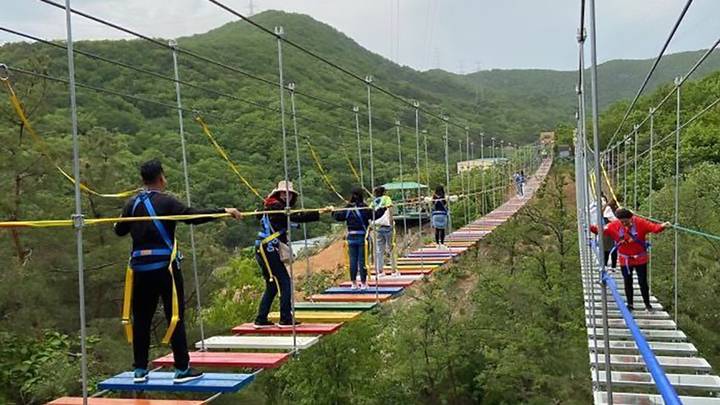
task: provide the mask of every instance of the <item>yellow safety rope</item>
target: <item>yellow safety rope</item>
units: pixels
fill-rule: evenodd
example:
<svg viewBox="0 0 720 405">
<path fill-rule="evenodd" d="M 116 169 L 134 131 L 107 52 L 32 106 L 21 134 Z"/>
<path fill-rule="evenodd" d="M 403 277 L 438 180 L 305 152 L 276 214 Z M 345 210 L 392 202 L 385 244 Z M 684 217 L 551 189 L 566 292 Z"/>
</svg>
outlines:
<svg viewBox="0 0 720 405">
<path fill-rule="evenodd" d="M 601 163 L 602 172 L 607 184 L 609 190 L 612 196 L 614 201 L 618 204 L 620 204 L 620 203 L 617 198 L 613 188 L 607 174 L 604 164 Z"/>
<path fill-rule="evenodd" d="M 228 164 L 231 169 L 238 177 L 245 186 L 255 195 L 262 200 L 263 198 L 260 194 L 249 182 L 240 172 L 238 165 L 234 163 L 224 149 L 220 145 L 216 140 L 212 134 L 208 126 L 200 116 L 196 116 L 195 119 L 197 123 L 201 126 L 203 131 L 210 141 L 218 153 Z"/>
<path fill-rule="evenodd" d="M 359 173 L 355 167 L 350 156 L 349 156 L 346 151 L 345 155 L 348 165 L 350 168 L 353 175 L 358 183 L 359 184 L 360 184 L 362 188 L 368 195 L 372 195 L 372 193 L 362 184 Z"/>
<path fill-rule="evenodd" d="M 131 316 L 134 276 L 134 274 L 129 262 L 126 271 L 122 314 L 121 319 L 125 332 L 128 343 L 133 344 L 133 328 Z M 177 241 L 174 241 L 168 269 L 171 278 L 172 288 L 172 300 L 171 319 L 169 323 L 168 328 L 162 340 L 163 345 L 169 343 L 180 319 L 179 312 L 179 299 L 173 269 L 173 264 L 177 258 Z"/>
<path fill-rule="evenodd" d="M 310 151 L 312 157 L 315 163 L 321 177 L 326 184 L 333 193 L 342 201 L 346 201 L 344 197 L 340 194 L 332 183 L 320 160 L 318 155 L 307 136 L 305 136 L 304 139 Z"/>
<path fill-rule="evenodd" d="M 50 150 L 47 144 L 33 128 L 15 91 L 9 79 L 10 78 L 0 76 L 0 80 L 4 85 L 9 96 L 10 102 L 16 114 L 36 145 L 40 149 L 40 153 L 51 162 L 60 173 L 64 177 L 75 185 L 75 179 L 58 165 L 51 156 Z M 116 193 L 101 193 L 94 190 L 80 182 L 79 188 L 86 193 L 96 196 L 106 198 L 127 198 L 137 193 L 139 189 L 132 190 Z"/>
</svg>

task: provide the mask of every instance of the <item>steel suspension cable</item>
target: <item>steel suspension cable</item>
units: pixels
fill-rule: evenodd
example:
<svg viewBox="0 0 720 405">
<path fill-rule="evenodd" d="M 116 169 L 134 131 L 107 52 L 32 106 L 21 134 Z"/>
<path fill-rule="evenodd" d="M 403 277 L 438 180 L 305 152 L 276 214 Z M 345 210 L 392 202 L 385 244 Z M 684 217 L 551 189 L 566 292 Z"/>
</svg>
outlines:
<svg viewBox="0 0 720 405">
<path fill-rule="evenodd" d="M 371 98 L 372 80 L 374 79 L 369 75 L 365 77 L 367 96 L 368 126 L 369 150 L 371 191 L 374 193 L 376 189 L 375 184 L 374 159 L 373 147 L 372 106 Z M 377 227 L 375 226 L 376 216 L 376 209 L 375 204 L 372 204 L 371 212 L 373 225 L 372 229 L 373 235 L 373 242 L 372 255 L 375 271 L 375 300 L 377 305 L 379 302 L 379 282 L 380 272 L 384 273 L 384 269 L 377 266 L 378 261 L 377 257 L 379 245 L 377 235 Z M 374 203 L 375 199 L 374 194 L 372 197 Z"/>
<path fill-rule="evenodd" d="M 291 305 L 293 353 L 297 355 L 297 331 L 295 311 L 294 274 L 293 268 L 294 256 L 292 249 L 291 215 L 289 213 L 291 208 L 289 166 L 288 162 L 287 137 L 285 119 L 285 89 L 282 44 L 280 39 L 284 33 L 282 26 L 278 26 L 274 28 L 277 35 L 278 84 L 279 88 L 280 114 L 281 130 L 282 137 L 284 175 L 286 190 L 285 203 L 287 226 L 286 234 L 290 251 L 288 267 L 290 274 L 290 296 Z"/>
<path fill-rule="evenodd" d="M 680 24 L 684 18 L 693 0 L 687 0 L 680 14 L 675 22 L 658 55 L 654 61 L 644 80 L 627 110 L 626 111 L 618 127 L 608 143 L 612 143 L 612 141 L 622 128 L 637 102 L 642 93 L 646 87 L 675 34 Z"/>
<path fill-rule="evenodd" d="M 591 87 L 593 140 L 595 153 L 594 160 L 594 170 L 598 175 L 596 179 L 596 193 L 595 197 L 596 211 L 596 222 L 598 225 L 598 245 L 600 254 L 604 253 L 603 236 L 602 216 L 600 208 L 602 204 L 601 189 L 602 185 L 600 175 L 600 161 L 599 157 L 600 151 L 599 120 L 597 71 L 597 37 L 595 7 L 595 0 L 589 0 L 590 35 L 591 43 Z M 606 349 L 604 354 L 605 360 L 606 380 L 605 382 L 608 395 L 608 404 L 613 405 L 612 375 L 610 353 L 608 346 L 609 340 L 608 311 L 607 294 L 607 283 L 604 279 L 606 274 L 605 264 L 601 259 L 599 268 L 602 279 L 602 290 L 601 294 L 603 319 L 603 332 Z"/>
<path fill-rule="evenodd" d="M 73 48 L 72 15 L 66 11 L 66 39 L 68 46 L 67 52 L 68 66 L 68 81 L 70 110 L 72 130 L 73 176 L 76 180 L 74 184 L 74 195 L 75 211 L 73 219 L 76 236 L 76 246 L 78 277 L 80 333 L 81 357 L 81 380 L 83 405 L 88 405 L 88 370 L 86 336 L 86 318 L 84 272 L 83 231 L 83 217 L 80 183 L 80 152 L 78 134 L 78 124 L 75 79 L 75 72 Z M 70 8 L 70 0 L 65 0 L 66 7 Z"/>
<path fill-rule="evenodd" d="M 403 169 L 402 146 L 401 141 L 400 126 L 400 122 L 398 119 L 396 122 L 396 132 L 398 151 L 398 160 L 399 172 L 401 187 L 401 197 L 404 203 L 405 201 L 406 203 L 405 186 Z M 403 214 L 403 238 L 406 242 L 408 229 L 407 226 L 407 216 Z M 403 250 L 407 247 L 405 243 L 403 243 Z M 395 273 L 397 269 L 393 266 L 393 273 Z M 393 264 L 395 264 L 395 260 L 393 260 Z"/>
<path fill-rule="evenodd" d="M 184 119 L 182 109 L 182 103 L 179 71 L 177 60 L 177 52 L 175 51 L 176 43 L 170 40 L 169 45 L 173 48 L 172 55 L 177 105 L 178 123 L 179 134 L 181 142 L 181 148 L 183 175 L 187 205 L 191 207 L 192 203 L 191 199 L 186 144 L 184 126 Z M 196 308 L 199 325 L 201 340 L 201 351 L 205 351 L 206 347 L 202 309 L 200 287 L 198 271 L 196 247 L 194 229 L 194 225 L 190 224 L 189 232 L 191 248 L 192 268 L 194 279 L 196 299 Z"/>
<path fill-rule="evenodd" d="M 298 180 L 298 189 L 300 196 L 299 200 L 301 209 L 305 209 L 302 169 L 300 155 L 299 130 L 298 131 L 295 97 L 295 82 L 291 82 L 287 84 L 290 91 L 291 114 L 293 129 Z M 304 241 L 306 272 L 305 271 L 306 277 L 310 277 L 310 259 L 308 253 L 308 241 L 307 224 L 303 221 L 302 228 Z"/>
<path fill-rule="evenodd" d="M 408 106 L 413 106 L 413 101 L 398 95 L 378 85 L 371 82 L 368 84 L 366 78 L 361 76 L 317 53 L 301 45 L 296 42 L 283 37 L 279 39 L 298 50 L 326 64 L 356 80 L 365 83 L 380 92 Z M 250 24 L 254 26 L 269 35 L 279 37 L 274 32 L 217 0 L 207 0 L 210 2 Z M 437 119 L 442 119 L 441 115 L 421 108 L 422 112 Z M 451 122 L 449 124 L 463 129 L 466 126 L 456 123 Z M 40 0 L 48 2 L 52 0 Z"/>
</svg>

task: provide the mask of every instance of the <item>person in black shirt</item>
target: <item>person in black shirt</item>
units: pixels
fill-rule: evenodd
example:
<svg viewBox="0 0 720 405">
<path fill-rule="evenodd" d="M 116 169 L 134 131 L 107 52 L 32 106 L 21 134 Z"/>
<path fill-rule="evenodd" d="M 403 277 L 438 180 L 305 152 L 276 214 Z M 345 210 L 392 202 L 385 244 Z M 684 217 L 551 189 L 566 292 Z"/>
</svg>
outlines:
<svg viewBox="0 0 720 405">
<path fill-rule="evenodd" d="M 255 244 L 255 258 L 261 270 L 266 283 L 265 290 L 260 302 L 257 316 L 253 326 L 258 329 L 275 326 L 268 319 L 268 315 L 276 295 L 280 292 L 280 327 L 290 327 L 301 324 L 294 320 L 292 314 L 292 281 L 285 265 L 291 262 L 291 250 L 287 243 L 288 215 L 284 212 L 260 214 L 261 230 L 258 234 Z M 294 206 L 297 199 L 297 193 L 293 188 L 292 183 L 281 181 L 275 189 L 265 198 L 263 206 L 265 211 L 283 211 Z M 318 211 L 298 212 L 291 214 L 289 220 L 295 223 L 302 223 L 318 221 L 320 213 L 331 211 L 330 207 Z"/>
<path fill-rule="evenodd" d="M 163 307 L 166 319 L 170 322 L 172 314 L 173 292 L 173 282 L 178 297 L 177 302 L 179 319 L 170 340 L 176 369 L 174 383 L 182 383 L 202 377 L 202 373 L 190 368 L 186 334 L 184 323 L 184 297 L 183 280 L 178 258 L 170 263 L 175 245 L 176 221 L 160 220 L 153 221 L 119 222 L 114 225 L 115 233 L 119 236 L 131 235 L 133 241 L 130 266 L 133 272 L 132 295 L 131 301 L 132 309 L 134 368 L 134 383 L 144 383 L 149 379 L 147 370 L 152 319 L 160 298 L 163 302 Z M 155 159 L 145 163 L 139 168 L 145 188 L 137 195 L 129 200 L 123 210 L 122 217 L 160 216 L 228 213 L 238 220 L 241 216 L 236 208 L 212 209 L 197 209 L 186 206 L 174 197 L 164 192 L 167 184 L 161 162 Z M 198 218 L 182 221 L 188 224 L 203 224 L 216 218 Z"/>
<path fill-rule="evenodd" d="M 445 233 L 448 222 L 448 203 L 443 186 L 439 185 L 436 189 L 432 199 L 432 208 L 431 219 L 432 225 L 435 230 L 435 240 L 438 248 L 445 249 Z"/>
<path fill-rule="evenodd" d="M 368 289 L 367 278 L 366 257 L 367 259 L 368 229 L 369 225 L 373 218 L 373 212 L 364 201 L 364 194 L 361 188 L 355 187 L 352 191 L 350 199 L 344 210 L 339 210 L 333 213 L 333 217 L 338 221 L 346 222 L 347 230 L 346 243 L 347 247 L 351 285 L 353 290 L 358 289 L 357 280 L 357 276 L 359 272 L 361 284 L 360 288 L 364 290 Z M 374 218 L 379 218 L 383 216 L 387 208 L 381 207 L 375 210 Z"/>
</svg>

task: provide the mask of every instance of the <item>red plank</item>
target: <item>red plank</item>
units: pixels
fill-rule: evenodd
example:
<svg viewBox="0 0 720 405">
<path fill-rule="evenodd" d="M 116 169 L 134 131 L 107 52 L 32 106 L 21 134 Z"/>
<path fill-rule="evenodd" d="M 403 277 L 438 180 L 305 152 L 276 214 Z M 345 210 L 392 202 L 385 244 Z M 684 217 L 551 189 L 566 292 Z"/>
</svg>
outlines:
<svg viewBox="0 0 720 405">
<path fill-rule="evenodd" d="M 190 352 L 190 364 L 197 367 L 229 368 L 276 368 L 289 359 L 289 353 L 257 353 L 253 352 L 249 353 L 243 352 Z M 172 366 L 174 362 L 171 354 L 152 361 L 154 366 Z"/>
<path fill-rule="evenodd" d="M 88 405 L 202 405 L 205 401 L 179 400 L 164 400 L 142 399 L 103 398 L 88 398 Z M 83 405 L 83 398 L 79 397 L 62 397 L 46 404 L 47 405 Z"/>
<path fill-rule="evenodd" d="M 321 302 L 375 302 L 376 300 L 381 302 L 389 300 L 392 296 L 391 294 L 378 294 L 376 298 L 376 294 L 372 293 L 372 288 L 369 288 L 367 294 L 315 294 L 310 297 L 310 301 Z"/>
<path fill-rule="evenodd" d="M 297 334 L 303 334 L 322 335 L 334 333 L 342 326 L 342 323 L 303 323 L 295 328 Z M 233 328 L 232 332 L 236 334 L 252 334 L 285 335 L 292 334 L 293 332 L 292 328 L 281 328 L 277 326 L 267 328 L 255 329 L 252 323 L 246 323 Z"/>
</svg>

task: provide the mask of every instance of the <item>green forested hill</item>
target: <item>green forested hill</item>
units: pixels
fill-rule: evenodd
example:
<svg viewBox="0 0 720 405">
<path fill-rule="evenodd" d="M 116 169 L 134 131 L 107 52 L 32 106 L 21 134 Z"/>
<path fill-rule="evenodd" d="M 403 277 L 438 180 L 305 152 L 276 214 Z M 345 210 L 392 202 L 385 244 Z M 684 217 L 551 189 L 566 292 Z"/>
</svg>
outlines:
<svg viewBox="0 0 720 405">
<path fill-rule="evenodd" d="M 540 117 L 548 123 L 570 121 L 576 109 L 575 87 L 577 82 L 577 72 L 534 69 L 523 69 L 501 70 L 494 69 L 459 76 L 444 72 L 434 71 L 428 73 L 440 78 L 465 82 L 477 90 L 477 100 L 481 104 L 487 99 L 499 98 L 509 100 L 518 105 L 532 117 Z M 619 101 L 632 99 L 654 60 L 614 60 L 598 65 L 599 103 L 602 110 L 607 109 L 611 104 Z M 670 83 L 676 76 L 687 72 L 706 50 L 665 55 L 644 91 L 646 95 L 663 84 Z M 720 52 L 716 51 L 698 69 L 692 77 L 695 81 L 711 73 L 720 69 Z M 586 76 L 588 81 L 591 73 L 587 69 Z"/>
</svg>

